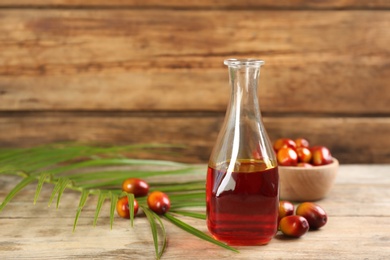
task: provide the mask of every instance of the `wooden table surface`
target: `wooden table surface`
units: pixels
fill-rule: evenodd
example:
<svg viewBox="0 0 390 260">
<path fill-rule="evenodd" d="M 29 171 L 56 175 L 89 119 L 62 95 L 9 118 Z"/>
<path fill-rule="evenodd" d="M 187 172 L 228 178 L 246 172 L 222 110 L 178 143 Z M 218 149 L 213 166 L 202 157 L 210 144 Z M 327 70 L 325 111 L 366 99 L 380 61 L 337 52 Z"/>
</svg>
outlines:
<svg viewBox="0 0 390 260">
<path fill-rule="evenodd" d="M 319 231 L 313 231 L 298 239 L 287 239 L 278 234 L 267 246 L 247 247 L 238 247 L 240 253 L 235 253 L 206 242 L 186 233 L 169 223 L 165 222 L 168 238 L 168 246 L 162 259 L 322 259 L 390 259 L 390 165 L 341 165 L 336 183 L 328 197 L 318 202 L 328 213 L 328 224 Z M 30 185 L 11 202 L 0 214 L 0 259 L 154 259 L 154 249 L 149 225 L 143 217 L 135 219 L 135 227 L 131 228 L 126 220 L 116 218 L 112 231 L 109 226 L 109 205 L 104 205 L 96 227 L 92 226 L 95 204 L 88 202 L 80 217 L 76 231 L 72 232 L 73 221 L 78 204 L 80 194 L 72 191 L 65 192 L 59 209 L 48 208 L 47 204 L 52 187 L 48 184 L 44 186 L 39 202 L 34 206 L 32 202 L 36 185 Z M 11 189 L 20 179 L 16 176 L 0 176 L 0 202 Z M 180 218 L 207 233 L 205 221 L 186 217 Z"/>
</svg>

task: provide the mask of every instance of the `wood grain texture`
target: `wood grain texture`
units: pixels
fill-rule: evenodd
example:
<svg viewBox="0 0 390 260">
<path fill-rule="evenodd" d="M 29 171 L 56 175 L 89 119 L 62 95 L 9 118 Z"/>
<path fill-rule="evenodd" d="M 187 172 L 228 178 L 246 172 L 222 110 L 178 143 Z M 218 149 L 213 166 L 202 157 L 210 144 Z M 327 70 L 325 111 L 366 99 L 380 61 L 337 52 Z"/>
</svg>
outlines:
<svg viewBox="0 0 390 260">
<path fill-rule="evenodd" d="M 314 143 L 329 146 L 341 163 L 390 162 L 389 117 L 390 83 L 390 2 L 381 0 L 310 1 L 306 0 L 280 1 L 263 0 L 225 1 L 216 0 L 184 1 L 93 0 L 89 1 L 73 0 L 3 0 L 0 6 L 0 147 L 27 146 L 60 141 L 75 141 L 117 144 L 144 142 L 178 143 L 188 145 L 189 149 L 183 152 L 183 161 L 206 162 L 221 125 L 230 94 L 227 70 L 222 63 L 223 59 L 233 57 L 258 57 L 266 60 L 266 65 L 262 68 L 259 95 L 267 129 L 272 139 L 283 136 L 308 138 Z"/>
<path fill-rule="evenodd" d="M 390 8 L 390 3 L 385 0 L 373 0 L 369 1 L 361 0 L 325 0 L 321 1 L 303 0 L 283 0 L 279 1 L 267 0 L 245 0 L 241 1 L 229 0 L 205 0 L 191 1 L 169 0 L 164 1 L 156 0 L 141 1 L 139 0 L 113 0 L 109 1 L 101 0 L 91 0 L 87 1 L 79 0 L 1 0 L 0 6 L 29 6 L 39 6 L 70 7 L 74 6 L 78 7 L 83 6 L 89 7 L 93 6 L 112 7 L 156 7 L 160 8 L 164 7 L 175 8 L 243 8 L 247 9 L 254 8 L 278 8 L 282 9 L 286 8 L 293 9 L 331 9 L 360 8 Z"/>
<path fill-rule="evenodd" d="M 163 259 L 258 259 L 260 254 L 262 259 L 387 259 L 390 252 L 388 245 L 390 237 L 386 228 L 390 225 L 390 165 L 342 165 L 333 188 L 328 197 L 318 202 L 328 213 L 328 224 L 318 231 L 309 233 L 299 239 L 288 239 L 278 235 L 267 246 L 257 247 L 239 247 L 240 253 L 233 253 L 200 240 L 164 221 L 169 239 L 168 247 Z M 140 216 L 135 219 L 135 228 L 130 228 L 127 220 L 115 219 L 113 229 L 109 230 L 109 203 L 104 204 L 97 226 L 93 228 L 92 223 L 96 198 L 91 198 L 80 216 L 78 228 L 72 233 L 73 220 L 77 207 L 80 193 L 65 191 L 59 210 L 46 207 L 53 187 L 44 184 L 38 204 L 34 206 L 32 200 L 36 185 L 30 185 L 9 204 L 0 214 L 0 255 L 6 259 L 114 259 L 154 259 L 153 244 L 149 227 L 145 218 Z M 11 176 L 2 176 L 0 184 L 0 202 L 4 198 L 6 193 L 21 179 Z M 181 219 L 207 233 L 205 221 L 181 217 Z"/>
<path fill-rule="evenodd" d="M 5 147 L 22 146 L 26 147 L 54 142 L 71 141 L 111 144 L 148 143 L 148 142 L 159 143 L 182 144 L 187 146 L 189 150 L 184 150 L 181 158 L 173 157 L 174 160 L 180 159 L 189 162 L 207 162 L 218 133 L 223 121 L 224 115 L 210 115 L 206 116 L 202 114 L 195 116 L 190 113 L 163 116 L 165 114 L 139 114 L 113 113 L 108 115 L 96 113 L 25 113 L 0 117 L 0 146 Z M 342 163 L 362 163 L 367 162 L 382 163 L 389 162 L 390 154 L 390 138 L 388 138 L 390 131 L 390 118 L 345 118 L 287 117 L 264 117 L 264 124 L 272 141 L 282 137 L 298 138 L 302 136 L 308 138 L 313 145 L 324 145 L 330 148 L 333 154 Z"/>
<path fill-rule="evenodd" d="M 390 55 L 388 45 L 389 39 L 390 13 L 385 11 L 238 11 L 210 10 L 204 11 L 182 10 L 28 10 L 0 10 L 0 109 L 4 111 L 17 110 L 74 110 L 193 111 L 224 111 L 228 98 L 227 71 L 222 64 L 223 58 L 256 56 L 267 60 L 262 72 L 260 94 L 263 112 L 293 113 L 379 114 L 388 115 L 390 111 L 387 104 L 390 94 L 388 83 L 390 79 Z"/>
</svg>

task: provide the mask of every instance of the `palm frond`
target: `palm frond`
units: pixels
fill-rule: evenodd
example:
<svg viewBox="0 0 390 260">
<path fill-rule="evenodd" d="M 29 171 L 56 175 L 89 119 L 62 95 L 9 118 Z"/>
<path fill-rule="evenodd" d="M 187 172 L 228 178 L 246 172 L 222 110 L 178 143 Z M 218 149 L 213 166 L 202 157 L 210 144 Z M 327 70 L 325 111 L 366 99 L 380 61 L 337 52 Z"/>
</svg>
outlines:
<svg viewBox="0 0 390 260">
<path fill-rule="evenodd" d="M 205 201 L 204 169 L 197 166 L 172 161 L 128 158 L 126 154 L 147 152 L 162 153 L 167 147 L 172 149 L 173 145 L 146 144 L 110 147 L 91 146 L 76 144 L 54 144 L 24 149 L 0 149 L 0 174 L 16 175 L 23 178 L 7 195 L 0 206 L 1 212 L 10 201 L 30 183 L 37 181 L 37 185 L 33 201 L 34 205 L 37 202 L 45 183 L 54 185 L 48 203 L 49 207 L 56 198 L 56 208 L 58 208 L 65 190 L 73 190 L 81 193 L 80 200 L 77 208 L 73 225 L 73 233 L 75 230 L 81 213 L 87 202 L 90 195 L 98 197 L 95 212 L 93 218 L 93 225 L 95 227 L 106 199 L 110 201 L 110 228 L 113 227 L 116 206 L 119 196 L 127 196 L 130 210 L 130 225 L 134 226 L 134 194 L 126 193 L 121 190 L 121 184 L 123 180 L 130 177 L 147 179 L 152 191 L 157 190 L 167 193 L 171 201 L 171 213 L 203 220 L 207 217 L 204 213 Z M 161 257 L 167 245 L 166 231 L 162 219 L 166 219 L 183 230 L 202 239 L 233 251 L 236 250 L 218 241 L 178 219 L 171 214 L 166 214 L 162 217 L 156 214 L 147 207 L 146 197 L 136 198 L 139 206 L 145 214 L 150 226 L 157 259 Z M 201 210 L 194 211 L 194 207 Z M 173 148 L 182 148 L 180 145 Z M 198 181 L 196 176 L 201 177 Z"/>
</svg>

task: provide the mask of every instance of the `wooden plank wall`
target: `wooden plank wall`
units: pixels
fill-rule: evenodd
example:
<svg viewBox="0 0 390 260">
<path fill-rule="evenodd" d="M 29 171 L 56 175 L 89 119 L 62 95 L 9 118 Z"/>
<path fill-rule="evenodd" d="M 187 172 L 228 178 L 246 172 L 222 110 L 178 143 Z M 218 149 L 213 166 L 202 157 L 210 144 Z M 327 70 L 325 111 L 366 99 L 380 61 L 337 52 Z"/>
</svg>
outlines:
<svg viewBox="0 0 390 260">
<path fill-rule="evenodd" d="M 221 62 L 226 58 L 260 57 L 267 62 L 262 69 L 259 93 L 264 123 L 272 140 L 281 137 L 306 137 L 314 144 L 327 145 L 342 163 L 390 163 L 390 1 L 382 0 L 309 1 L 305 0 L 281 1 L 264 0 L 222 1 L 187 1 L 169 0 L 163 1 L 111 0 L 1 0 L 0 5 L 0 147 L 23 147 L 61 141 L 77 141 L 94 143 L 121 144 L 156 142 L 188 145 L 188 148 L 178 160 L 190 162 L 206 162 L 222 122 L 230 93 L 227 70 Z"/>
</svg>

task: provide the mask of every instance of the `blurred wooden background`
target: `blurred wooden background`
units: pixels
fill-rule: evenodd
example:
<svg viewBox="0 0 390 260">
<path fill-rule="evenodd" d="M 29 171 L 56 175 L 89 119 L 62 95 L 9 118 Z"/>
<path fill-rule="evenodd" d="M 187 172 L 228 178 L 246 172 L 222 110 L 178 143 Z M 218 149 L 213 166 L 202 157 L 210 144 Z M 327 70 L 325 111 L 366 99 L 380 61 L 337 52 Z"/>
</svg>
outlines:
<svg viewBox="0 0 390 260">
<path fill-rule="evenodd" d="M 266 65 L 262 68 L 259 94 L 264 123 L 272 140 L 281 137 L 306 137 L 314 144 L 327 145 L 341 163 L 390 163 L 390 1 L 382 0 L 367 1 L 359 0 L 328 1 L 216 0 L 185 1 L 173 0 L 158 1 L 116 0 L 0 0 L 0 147 L 25 147 L 59 141 L 76 141 L 111 144 L 122 144 L 155 142 L 187 145 L 188 149 L 179 160 L 191 162 L 206 162 L 224 117 L 230 92 L 227 70 L 222 62 L 226 58 L 258 57 L 266 60 Z"/>
</svg>

